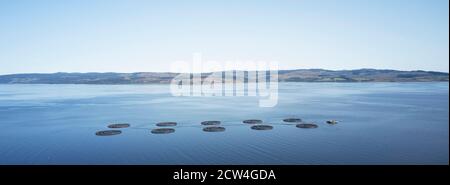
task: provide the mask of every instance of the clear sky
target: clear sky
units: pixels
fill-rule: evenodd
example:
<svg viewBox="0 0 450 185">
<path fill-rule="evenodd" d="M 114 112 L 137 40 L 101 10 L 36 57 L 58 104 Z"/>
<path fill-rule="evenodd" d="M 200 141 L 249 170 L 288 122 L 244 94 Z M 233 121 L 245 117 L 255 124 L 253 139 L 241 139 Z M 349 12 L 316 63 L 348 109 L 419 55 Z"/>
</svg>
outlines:
<svg viewBox="0 0 450 185">
<path fill-rule="evenodd" d="M 225 61 L 230 60 L 278 60 L 282 69 L 310 68 L 339 69 L 377 68 L 382 69 L 449 71 L 449 0 L 295 0 L 291 1 L 237 0 L 170 1 L 132 0 L 0 0 L 0 74 L 22 73 L 75 72 L 107 72 L 170 71 L 170 63 L 179 60 L 192 60 L 192 52 L 201 52 L 205 60 Z"/>
</svg>

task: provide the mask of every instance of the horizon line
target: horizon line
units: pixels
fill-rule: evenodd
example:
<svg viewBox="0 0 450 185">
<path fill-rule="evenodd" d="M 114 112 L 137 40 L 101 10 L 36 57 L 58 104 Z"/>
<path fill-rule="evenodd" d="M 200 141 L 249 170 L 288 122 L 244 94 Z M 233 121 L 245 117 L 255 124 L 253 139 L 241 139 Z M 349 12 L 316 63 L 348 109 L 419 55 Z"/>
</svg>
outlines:
<svg viewBox="0 0 450 185">
<path fill-rule="evenodd" d="M 27 74 L 47 74 L 68 73 L 78 73 L 82 74 L 91 73 L 115 73 L 117 74 L 122 73 L 126 73 L 130 74 L 135 73 L 188 73 L 192 73 L 190 72 L 181 72 L 159 71 L 145 71 L 123 72 L 117 72 L 112 71 L 102 72 L 95 71 L 83 72 L 72 71 L 72 72 L 63 71 L 59 71 L 57 72 L 32 72 L 14 73 L 0 74 L 0 76 L 10 75 Z M 320 68 L 298 68 L 294 69 L 280 69 L 276 71 L 285 71 L 306 70 L 315 70 L 336 71 L 345 71 L 366 70 L 389 70 L 393 71 L 414 72 L 420 71 L 425 72 L 434 72 L 445 73 L 449 74 L 449 72 L 447 71 L 443 71 L 423 70 L 419 69 L 413 70 L 390 69 L 388 68 L 380 69 L 382 68 L 367 68 L 345 69 L 339 69 L 335 70 Z M 204 73 L 220 72 L 229 71 L 265 71 L 263 70 L 224 70 L 220 71 L 206 71 L 201 73 Z M 199 72 L 195 72 L 193 73 L 197 73 Z"/>
</svg>

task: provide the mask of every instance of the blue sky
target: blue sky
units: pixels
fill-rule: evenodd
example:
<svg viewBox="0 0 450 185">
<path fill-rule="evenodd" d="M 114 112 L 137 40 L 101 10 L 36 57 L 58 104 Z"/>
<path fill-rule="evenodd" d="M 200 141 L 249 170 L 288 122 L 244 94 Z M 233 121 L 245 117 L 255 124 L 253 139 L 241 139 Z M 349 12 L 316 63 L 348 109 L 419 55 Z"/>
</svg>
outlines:
<svg viewBox="0 0 450 185">
<path fill-rule="evenodd" d="M 234 60 L 250 60 L 279 61 L 281 69 L 311 68 L 340 69 L 375 68 L 384 69 L 449 71 L 449 0 L 317 0 L 270 1 L 256 0 L 228 1 L 200 0 L 195 1 L 107 0 L 0 0 L 0 74 L 22 73 L 75 72 L 88 72 L 92 71 L 105 72 L 170 71 L 170 63 L 179 60 L 192 60 L 192 53 L 201 52 L 205 60 L 225 61 Z"/>
</svg>

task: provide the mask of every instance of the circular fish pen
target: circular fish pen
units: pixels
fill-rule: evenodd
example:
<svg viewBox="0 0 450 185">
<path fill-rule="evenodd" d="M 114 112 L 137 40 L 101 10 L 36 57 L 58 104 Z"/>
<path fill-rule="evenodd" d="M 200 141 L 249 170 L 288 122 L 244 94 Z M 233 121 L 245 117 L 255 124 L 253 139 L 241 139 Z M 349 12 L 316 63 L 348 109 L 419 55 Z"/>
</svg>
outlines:
<svg viewBox="0 0 450 185">
<path fill-rule="evenodd" d="M 126 128 L 130 126 L 130 124 L 126 123 L 119 123 L 115 124 L 112 124 L 108 125 L 108 128 Z"/>
<path fill-rule="evenodd" d="M 102 130 L 104 131 L 99 131 L 95 133 L 97 136 L 108 136 L 117 135 L 123 133 L 119 130 Z"/>
<path fill-rule="evenodd" d="M 298 118 L 287 118 L 282 120 L 285 122 L 293 123 L 298 122 L 302 122 L 302 119 Z"/>
<path fill-rule="evenodd" d="M 151 133 L 156 134 L 165 134 L 174 133 L 175 131 L 175 129 L 169 128 L 156 128 L 158 129 L 153 129 L 152 128 Z"/>
<path fill-rule="evenodd" d="M 243 123 L 250 124 L 259 124 L 264 122 L 262 120 L 254 119 L 250 119 L 248 120 L 244 120 Z"/>
<path fill-rule="evenodd" d="M 203 131 L 208 132 L 221 132 L 225 131 L 225 128 L 224 127 L 216 126 L 209 126 L 211 127 L 206 127 L 202 129 Z"/>
<path fill-rule="evenodd" d="M 272 130 L 273 128 L 273 126 L 269 125 L 255 125 L 250 127 L 252 128 L 250 129 L 257 130 Z"/>
<path fill-rule="evenodd" d="M 163 127 L 176 126 L 177 124 L 177 122 L 160 122 L 156 124 L 156 126 Z"/>
<path fill-rule="evenodd" d="M 305 123 L 301 124 L 297 124 L 296 127 L 299 128 L 317 128 L 318 126 L 318 125 L 310 123 Z"/>
<path fill-rule="evenodd" d="M 200 123 L 203 125 L 217 125 L 221 124 L 221 121 L 204 121 Z"/>
</svg>

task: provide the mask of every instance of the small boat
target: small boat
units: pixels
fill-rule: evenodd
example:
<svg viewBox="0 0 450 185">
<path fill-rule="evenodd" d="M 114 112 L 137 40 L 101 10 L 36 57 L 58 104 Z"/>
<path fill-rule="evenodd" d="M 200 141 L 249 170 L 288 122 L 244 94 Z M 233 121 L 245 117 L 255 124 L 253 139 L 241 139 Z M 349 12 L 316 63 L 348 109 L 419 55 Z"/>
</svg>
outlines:
<svg viewBox="0 0 450 185">
<path fill-rule="evenodd" d="M 327 121 L 326 122 L 326 123 L 331 124 L 336 124 L 339 122 L 336 120 L 329 120 Z"/>
</svg>

